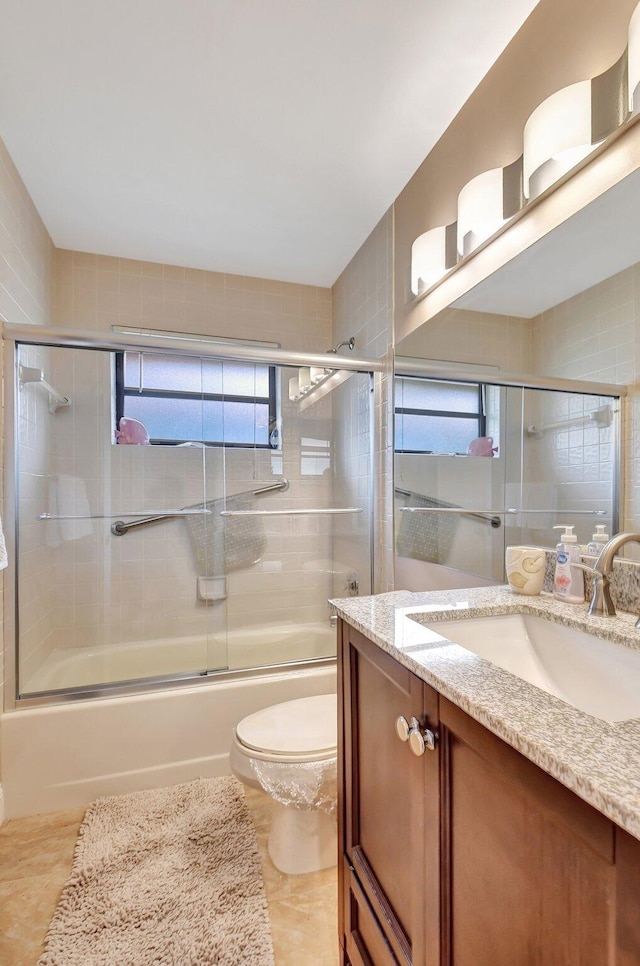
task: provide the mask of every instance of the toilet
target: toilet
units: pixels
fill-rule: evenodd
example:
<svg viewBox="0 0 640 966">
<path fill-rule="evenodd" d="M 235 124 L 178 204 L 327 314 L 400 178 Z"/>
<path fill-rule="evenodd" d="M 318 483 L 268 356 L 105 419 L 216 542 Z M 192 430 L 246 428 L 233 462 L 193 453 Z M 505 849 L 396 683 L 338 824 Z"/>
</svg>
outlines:
<svg viewBox="0 0 640 966">
<path fill-rule="evenodd" d="M 244 784 L 267 791 L 272 797 L 271 825 L 268 842 L 269 854 L 276 868 L 289 875 L 316 871 L 333 866 L 337 860 L 336 806 L 337 750 L 337 698 L 334 693 L 297 699 L 265 708 L 242 719 L 234 730 L 230 758 L 231 770 Z"/>
</svg>

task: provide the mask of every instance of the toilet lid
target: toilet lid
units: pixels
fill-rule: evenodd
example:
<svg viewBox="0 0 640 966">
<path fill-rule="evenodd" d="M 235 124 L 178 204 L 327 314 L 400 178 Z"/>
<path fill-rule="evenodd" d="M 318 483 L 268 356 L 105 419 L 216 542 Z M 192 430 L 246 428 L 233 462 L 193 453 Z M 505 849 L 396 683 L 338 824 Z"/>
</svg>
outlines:
<svg viewBox="0 0 640 966">
<path fill-rule="evenodd" d="M 328 756 L 336 751 L 337 737 L 337 694 L 329 694 L 298 699 L 271 706 L 247 716 L 237 725 L 236 734 L 239 741 L 247 748 L 260 752 L 295 756 L 324 753 Z"/>
</svg>

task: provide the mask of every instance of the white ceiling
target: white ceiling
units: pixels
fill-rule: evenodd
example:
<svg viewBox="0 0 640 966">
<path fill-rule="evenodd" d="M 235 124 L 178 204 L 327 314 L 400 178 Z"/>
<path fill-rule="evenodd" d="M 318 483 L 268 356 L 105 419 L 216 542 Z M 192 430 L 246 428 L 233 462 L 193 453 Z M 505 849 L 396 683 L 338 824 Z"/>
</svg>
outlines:
<svg viewBox="0 0 640 966">
<path fill-rule="evenodd" d="M 163 0 L 0 0 L 0 132 L 56 245 L 61 247 L 248 275 L 330 286 L 528 15 L 537 0 Z"/>
</svg>

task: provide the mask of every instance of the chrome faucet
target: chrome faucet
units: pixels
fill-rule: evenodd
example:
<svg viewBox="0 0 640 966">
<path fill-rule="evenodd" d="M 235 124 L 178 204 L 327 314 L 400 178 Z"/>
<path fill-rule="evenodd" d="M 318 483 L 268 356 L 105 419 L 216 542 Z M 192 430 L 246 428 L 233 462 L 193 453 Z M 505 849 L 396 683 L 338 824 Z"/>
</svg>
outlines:
<svg viewBox="0 0 640 966">
<path fill-rule="evenodd" d="M 613 572 L 614 557 L 621 547 L 630 542 L 640 543 L 640 533 L 630 532 L 622 532 L 612 537 L 603 547 L 593 567 L 582 564 L 577 566 L 594 575 L 594 592 L 588 612 L 590 615 L 603 616 L 616 616 L 616 610 L 611 595 L 611 580 Z M 635 626 L 640 629 L 640 616 Z"/>
</svg>

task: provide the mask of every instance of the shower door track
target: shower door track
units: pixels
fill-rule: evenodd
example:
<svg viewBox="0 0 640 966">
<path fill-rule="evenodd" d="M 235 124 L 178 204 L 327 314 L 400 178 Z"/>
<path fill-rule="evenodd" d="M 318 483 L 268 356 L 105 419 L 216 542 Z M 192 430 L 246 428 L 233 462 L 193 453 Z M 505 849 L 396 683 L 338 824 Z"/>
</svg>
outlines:
<svg viewBox="0 0 640 966">
<path fill-rule="evenodd" d="M 195 358 L 204 358 L 297 367 L 313 367 L 364 373 L 385 371 L 384 363 L 377 359 L 338 356 L 327 353 L 310 353 L 270 348 L 238 345 L 225 345 L 149 337 L 42 327 L 30 325 L 23 326 L 3 324 L 2 339 L 19 344 L 32 344 L 53 347 L 66 347 L 107 351 L 153 351 L 153 353 Z"/>
<path fill-rule="evenodd" d="M 14 710 L 61 705 L 99 698 L 124 697 L 140 694 L 187 688 L 197 688 L 218 683 L 240 682 L 263 677 L 277 676 L 290 673 L 294 675 L 312 669 L 332 668 L 336 666 L 336 657 L 326 657 L 273 665 L 265 665 L 240 669 L 214 669 L 179 673 L 174 675 L 153 676 L 120 682 L 106 683 L 42 692 L 32 695 L 27 694 L 15 699 L 15 706 L 4 710 L 10 712 Z"/>
</svg>

